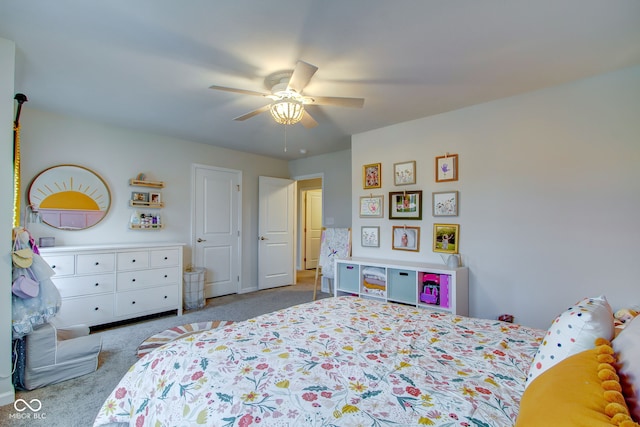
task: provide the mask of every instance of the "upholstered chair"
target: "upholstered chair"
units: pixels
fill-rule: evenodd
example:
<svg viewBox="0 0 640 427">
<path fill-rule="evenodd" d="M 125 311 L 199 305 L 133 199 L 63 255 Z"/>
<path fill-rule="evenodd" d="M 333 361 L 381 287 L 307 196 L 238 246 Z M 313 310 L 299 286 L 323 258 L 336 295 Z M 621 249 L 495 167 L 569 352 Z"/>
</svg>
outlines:
<svg viewBox="0 0 640 427">
<path fill-rule="evenodd" d="M 77 325 L 58 329 L 53 323 L 47 323 L 34 328 L 33 332 L 25 337 L 25 351 L 26 355 L 23 384 L 27 390 L 31 390 L 70 379 L 93 372 L 98 368 L 98 358 L 102 345 L 102 338 L 98 335 L 89 335 L 89 328 L 85 325 Z"/>
</svg>

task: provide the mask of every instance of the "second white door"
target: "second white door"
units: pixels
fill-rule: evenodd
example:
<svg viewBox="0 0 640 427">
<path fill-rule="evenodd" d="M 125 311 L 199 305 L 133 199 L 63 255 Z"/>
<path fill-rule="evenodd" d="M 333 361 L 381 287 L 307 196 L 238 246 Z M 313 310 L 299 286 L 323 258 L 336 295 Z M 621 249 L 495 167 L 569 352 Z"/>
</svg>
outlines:
<svg viewBox="0 0 640 427">
<path fill-rule="evenodd" d="M 240 229 L 241 171 L 224 169 L 201 165 L 194 165 L 192 173 L 194 181 L 193 209 L 194 213 L 193 258 L 195 267 L 205 267 L 205 297 L 209 298 L 239 292 L 240 280 Z"/>
<path fill-rule="evenodd" d="M 259 181 L 259 230 L 258 241 L 259 245 L 258 288 L 264 289 L 293 284 L 295 279 L 294 269 L 295 239 L 295 182 L 288 179 L 266 177 L 260 176 Z"/>
</svg>

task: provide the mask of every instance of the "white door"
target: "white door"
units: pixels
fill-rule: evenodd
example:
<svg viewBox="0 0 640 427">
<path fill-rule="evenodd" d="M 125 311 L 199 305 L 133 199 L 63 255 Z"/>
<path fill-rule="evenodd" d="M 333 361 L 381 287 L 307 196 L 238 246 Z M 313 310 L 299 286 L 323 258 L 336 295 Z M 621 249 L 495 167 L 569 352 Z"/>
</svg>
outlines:
<svg viewBox="0 0 640 427">
<path fill-rule="evenodd" d="M 194 267 L 205 267 L 205 298 L 235 293 L 239 293 L 240 279 L 240 225 L 241 171 L 210 167 L 205 165 L 194 165 L 192 172 L 194 187 L 193 201 L 194 225 L 192 240 Z"/>
<path fill-rule="evenodd" d="M 305 192 L 305 222 L 304 226 L 305 234 L 305 269 L 312 269 L 316 268 L 319 256 L 322 230 L 322 190 L 309 190 Z"/>
<path fill-rule="evenodd" d="M 258 288 L 264 289 L 293 284 L 295 279 L 294 268 L 294 262 L 295 248 L 294 244 L 295 232 L 295 184 L 293 180 L 260 176 L 259 181 L 259 233 L 258 237 L 259 247 Z"/>
</svg>

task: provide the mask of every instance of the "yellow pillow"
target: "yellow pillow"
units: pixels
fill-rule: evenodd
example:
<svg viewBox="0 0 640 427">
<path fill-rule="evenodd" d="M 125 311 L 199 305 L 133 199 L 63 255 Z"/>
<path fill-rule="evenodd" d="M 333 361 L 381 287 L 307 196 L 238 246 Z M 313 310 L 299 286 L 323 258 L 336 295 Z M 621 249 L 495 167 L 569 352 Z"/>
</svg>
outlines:
<svg viewBox="0 0 640 427">
<path fill-rule="evenodd" d="M 622 394 L 618 376 L 614 368 L 615 356 L 610 342 L 603 339 L 597 339 L 595 348 L 584 351 L 566 358 L 543 373 L 529 384 L 522 397 L 519 413 L 515 427 L 543 426 L 548 427 L 606 427 L 610 426 L 629 427 L 640 426 L 632 420 Z"/>
</svg>

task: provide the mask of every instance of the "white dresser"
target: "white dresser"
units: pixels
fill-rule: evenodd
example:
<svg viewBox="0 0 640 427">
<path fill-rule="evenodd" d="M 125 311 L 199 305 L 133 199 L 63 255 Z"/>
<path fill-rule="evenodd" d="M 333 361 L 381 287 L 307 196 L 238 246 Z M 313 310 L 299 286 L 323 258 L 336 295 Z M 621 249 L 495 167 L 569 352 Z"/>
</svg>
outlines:
<svg viewBox="0 0 640 427">
<path fill-rule="evenodd" d="M 136 244 L 76 246 L 41 248 L 40 253 L 56 273 L 52 279 L 62 295 L 62 305 L 57 318 L 59 322 L 66 326 L 79 323 L 91 326 L 114 322 L 161 312 L 176 310 L 178 315 L 182 315 L 182 300 L 183 244 L 175 243 L 150 243 L 146 244 Z"/>
</svg>

